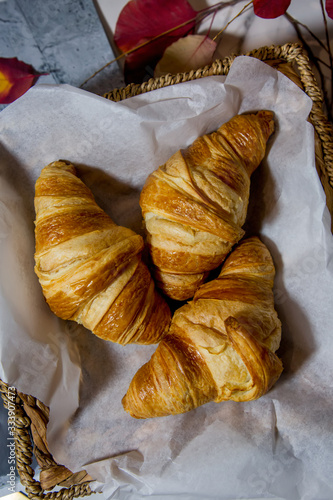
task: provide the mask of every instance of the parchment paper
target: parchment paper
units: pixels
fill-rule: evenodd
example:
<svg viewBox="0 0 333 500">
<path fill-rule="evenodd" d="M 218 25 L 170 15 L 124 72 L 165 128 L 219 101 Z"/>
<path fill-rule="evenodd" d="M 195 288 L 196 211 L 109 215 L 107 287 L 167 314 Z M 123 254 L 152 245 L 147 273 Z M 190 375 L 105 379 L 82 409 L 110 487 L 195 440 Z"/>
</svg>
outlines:
<svg viewBox="0 0 333 500">
<path fill-rule="evenodd" d="M 332 399 L 332 353 L 333 241 L 324 193 L 315 169 L 313 128 L 307 121 L 312 101 L 288 79 L 262 62 L 246 57 L 238 57 L 227 77 L 210 77 L 161 89 L 117 103 L 68 86 L 36 86 L 1 113 L 0 272 L 1 378 L 21 391 L 34 395 L 50 406 L 49 444 L 56 460 L 74 470 L 85 469 L 97 480 L 93 485 L 105 498 L 136 499 L 152 496 L 156 499 L 200 499 L 275 498 L 292 500 L 331 499 L 333 494 Z M 255 402 L 208 404 L 184 415 L 137 421 L 123 411 L 120 401 L 136 371 L 150 357 L 156 346 L 120 346 L 103 341 L 76 324 L 59 320 L 49 310 L 33 270 L 34 236 L 34 184 L 43 166 L 59 158 L 70 160 L 77 165 L 80 176 L 92 190 L 98 202 L 117 223 L 142 232 L 141 214 L 138 202 L 140 190 L 148 174 L 177 150 L 189 144 L 199 135 L 212 131 L 236 114 L 259 109 L 271 109 L 275 112 L 276 131 L 268 147 L 267 158 L 253 175 L 246 233 L 259 235 L 271 251 L 276 267 L 275 293 L 276 305 L 283 327 L 280 355 L 284 364 L 284 372 L 275 387 L 265 396 Z"/>
</svg>

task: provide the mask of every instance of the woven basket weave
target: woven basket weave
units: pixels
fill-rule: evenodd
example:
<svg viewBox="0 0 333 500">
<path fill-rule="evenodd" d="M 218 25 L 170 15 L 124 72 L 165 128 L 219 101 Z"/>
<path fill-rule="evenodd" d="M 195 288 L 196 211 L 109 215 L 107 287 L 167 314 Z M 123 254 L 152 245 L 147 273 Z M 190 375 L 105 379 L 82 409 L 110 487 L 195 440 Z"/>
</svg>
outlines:
<svg viewBox="0 0 333 500">
<path fill-rule="evenodd" d="M 49 452 L 46 439 L 46 431 L 48 420 L 48 408 L 34 397 L 15 391 L 15 441 L 17 468 L 21 482 L 30 498 L 59 499 L 68 499 L 90 495 L 92 491 L 89 485 L 92 479 L 85 472 L 73 473 L 63 466 L 56 463 Z M 303 89 L 312 100 L 313 104 L 309 119 L 315 128 L 315 150 L 317 170 L 325 191 L 328 209 L 333 216 L 333 128 L 324 111 L 322 93 L 316 81 L 307 55 L 299 44 L 286 44 L 281 46 L 264 47 L 244 54 L 264 61 L 273 66 L 285 74 Z M 210 65 L 196 71 L 174 75 L 167 75 L 156 79 L 152 79 L 142 84 L 131 84 L 123 88 L 114 90 L 104 95 L 107 99 L 118 101 L 160 88 L 213 75 L 227 75 L 233 62 L 237 55 L 233 55 L 222 60 L 217 60 Z M 0 380 L 0 390 L 6 409 L 12 408 L 13 400 L 9 397 L 10 391 L 8 385 Z M 39 480 L 35 480 L 35 472 L 31 466 L 34 457 L 41 470 Z"/>
</svg>

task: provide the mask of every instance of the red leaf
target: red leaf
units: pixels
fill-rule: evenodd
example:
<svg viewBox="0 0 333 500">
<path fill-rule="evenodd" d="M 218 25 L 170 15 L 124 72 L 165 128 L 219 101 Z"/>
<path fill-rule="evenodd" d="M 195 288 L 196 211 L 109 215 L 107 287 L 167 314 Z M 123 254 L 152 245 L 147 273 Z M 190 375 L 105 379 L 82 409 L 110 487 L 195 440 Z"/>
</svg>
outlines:
<svg viewBox="0 0 333 500">
<path fill-rule="evenodd" d="M 35 84 L 41 73 L 37 73 L 32 66 L 25 63 L 15 58 L 0 58 L 0 104 L 8 104 L 14 101 L 26 92 L 31 86 Z"/>
<path fill-rule="evenodd" d="M 144 75 L 146 66 L 151 66 L 153 69 L 157 62 L 162 56 L 165 49 L 171 44 L 183 36 L 194 31 L 196 12 L 186 0 L 130 0 L 125 6 L 121 12 L 117 21 L 114 36 L 115 43 L 122 52 L 126 52 L 144 43 L 150 41 L 147 45 L 126 56 L 124 71 L 126 82 L 141 82 Z M 169 33 L 165 33 L 171 29 L 184 24 L 186 24 Z M 164 34 L 154 41 L 155 37 Z"/>
<path fill-rule="evenodd" d="M 253 0 L 254 12 L 257 16 L 262 18 L 271 19 L 276 18 L 284 14 L 287 10 L 292 0 Z"/>
<path fill-rule="evenodd" d="M 333 18 L 333 0 L 326 0 L 326 4 L 325 5 L 326 11 L 328 15 L 332 20 Z"/>
</svg>

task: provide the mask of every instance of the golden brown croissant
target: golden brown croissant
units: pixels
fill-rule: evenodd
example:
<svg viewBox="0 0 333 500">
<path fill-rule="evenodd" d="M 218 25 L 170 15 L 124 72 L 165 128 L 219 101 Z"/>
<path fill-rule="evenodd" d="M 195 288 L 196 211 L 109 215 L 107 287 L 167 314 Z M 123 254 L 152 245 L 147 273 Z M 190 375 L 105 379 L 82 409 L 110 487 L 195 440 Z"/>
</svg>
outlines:
<svg viewBox="0 0 333 500">
<path fill-rule="evenodd" d="M 141 193 L 140 202 L 145 225 L 155 281 L 165 294 L 176 300 L 183 300 L 193 297 L 195 291 L 206 278 L 209 272 L 220 265 L 235 243 L 239 241 L 244 234 L 242 227 L 245 221 L 249 197 L 250 176 L 264 158 L 267 140 L 274 131 L 273 113 L 269 111 L 261 111 L 255 114 L 238 115 L 220 127 L 217 131 L 199 138 L 187 149 L 176 153 L 162 166 L 153 172 L 148 178 Z"/>
<path fill-rule="evenodd" d="M 36 183 L 35 192 L 35 208 L 36 212 L 35 231 L 36 248 L 35 257 L 35 271 L 39 279 L 46 300 L 53 312 L 62 319 L 74 320 L 83 325 L 101 338 L 122 344 L 133 343 L 148 344 L 158 342 L 167 329 L 171 318 L 169 307 L 156 290 L 147 266 L 142 262 L 141 255 L 144 245 L 142 237 L 129 229 L 116 225 L 108 215 L 97 205 L 89 188 L 77 177 L 75 167 L 70 163 L 63 161 L 56 161 L 45 167 Z"/>
<path fill-rule="evenodd" d="M 247 401 L 259 398 L 267 392 L 281 375 L 282 364 L 275 352 L 279 346 L 281 333 L 281 325 L 274 307 L 274 302 L 272 289 L 275 270 L 269 251 L 257 237 L 252 237 L 239 244 L 227 259 L 218 278 L 201 286 L 197 291 L 192 301 L 178 309 L 173 316 L 168 334 L 162 339 L 149 362 L 142 366 L 135 375 L 123 400 L 124 409 L 136 418 L 146 418 L 183 413 L 211 401 L 220 402 L 224 400 Z"/>
</svg>

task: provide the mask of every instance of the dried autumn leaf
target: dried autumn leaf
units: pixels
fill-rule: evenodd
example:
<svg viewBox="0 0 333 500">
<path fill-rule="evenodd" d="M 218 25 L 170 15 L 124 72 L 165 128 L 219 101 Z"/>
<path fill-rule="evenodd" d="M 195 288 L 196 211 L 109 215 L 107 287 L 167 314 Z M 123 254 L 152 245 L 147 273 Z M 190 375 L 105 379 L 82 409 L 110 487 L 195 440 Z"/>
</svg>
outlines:
<svg viewBox="0 0 333 500">
<path fill-rule="evenodd" d="M 287 10 L 292 0 L 253 0 L 254 13 L 259 17 L 263 18 L 270 19 L 276 18 L 284 14 Z"/>
<path fill-rule="evenodd" d="M 214 53 L 216 49 L 216 42 L 204 35 L 188 35 L 187 37 L 181 38 L 168 47 L 165 51 L 162 58 L 156 66 L 154 76 L 157 77 L 170 73 L 174 74 L 198 69 L 212 62 Z"/>
<path fill-rule="evenodd" d="M 16 58 L 0 58 L 0 104 L 9 104 L 25 93 L 31 86 L 35 84 L 41 73 L 36 72 L 32 66 L 21 61 Z"/>
<path fill-rule="evenodd" d="M 124 53 L 148 42 L 145 46 L 136 50 L 130 54 L 126 55 L 124 69 L 125 81 L 140 83 L 145 75 L 145 68 L 148 66 L 154 68 L 157 62 L 162 56 L 166 48 L 181 37 L 193 32 L 197 13 L 186 0 L 130 0 L 124 7 L 119 16 L 116 25 L 114 36 L 114 41 L 119 49 Z"/>
<path fill-rule="evenodd" d="M 326 10 L 327 13 L 330 18 L 333 19 L 333 0 L 326 0 L 325 6 Z"/>
</svg>

